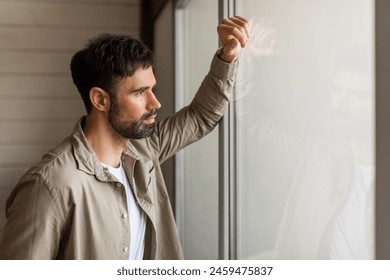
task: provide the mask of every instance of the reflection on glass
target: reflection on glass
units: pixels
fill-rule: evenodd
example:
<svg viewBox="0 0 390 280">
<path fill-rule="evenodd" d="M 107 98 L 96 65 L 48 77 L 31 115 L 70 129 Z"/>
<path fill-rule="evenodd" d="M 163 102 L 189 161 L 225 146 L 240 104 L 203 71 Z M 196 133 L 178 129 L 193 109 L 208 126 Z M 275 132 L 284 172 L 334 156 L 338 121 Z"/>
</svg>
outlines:
<svg viewBox="0 0 390 280">
<path fill-rule="evenodd" d="M 345 172 L 345 176 L 349 176 L 349 186 L 345 199 L 327 224 L 320 246 L 320 257 L 335 259 L 373 259 L 373 226 L 372 222 L 374 169 L 372 126 L 373 122 L 372 115 L 373 103 L 370 53 L 366 46 L 354 46 L 344 51 L 335 71 L 333 83 L 334 87 L 331 93 L 331 110 L 334 125 L 339 131 L 339 135 L 345 139 L 346 145 L 345 149 L 349 150 L 349 172 Z"/>
<path fill-rule="evenodd" d="M 289 1 L 239 0 L 241 14 L 251 19 L 251 39 L 241 58 L 236 99 L 239 213 L 238 219 L 239 259 L 372 259 L 374 255 L 373 225 L 374 147 L 373 120 L 373 0 L 318 1 L 304 0 Z"/>
</svg>

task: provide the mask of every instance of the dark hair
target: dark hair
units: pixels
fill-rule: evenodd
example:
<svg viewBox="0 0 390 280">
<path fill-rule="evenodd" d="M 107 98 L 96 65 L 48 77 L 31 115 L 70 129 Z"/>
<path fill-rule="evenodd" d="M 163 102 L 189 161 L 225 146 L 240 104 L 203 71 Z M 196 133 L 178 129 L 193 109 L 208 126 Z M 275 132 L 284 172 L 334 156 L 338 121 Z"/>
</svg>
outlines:
<svg viewBox="0 0 390 280">
<path fill-rule="evenodd" d="M 108 92 L 112 99 L 116 91 L 116 86 L 118 81 L 123 78 L 131 76 L 139 69 L 145 69 L 154 66 L 154 56 L 147 46 L 137 39 L 131 36 L 125 35 L 102 34 L 89 41 L 85 48 L 74 54 L 71 60 L 71 68 L 72 78 L 82 98 L 88 114 L 92 111 L 92 105 L 89 96 L 90 89 L 94 87 L 99 87 Z"/>
<path fill-rule="evenodd" d="M 371 64 L 372 58 L 371 59 L 372 54 L 370 49 L 368 45 L 364 44 L 357 44 L 343 50 L 343 51 L 337 61 L 335 67 L 335 72 L 341 69 L 361 73 L 366 73 L 372 70 Z"/>
</svg>

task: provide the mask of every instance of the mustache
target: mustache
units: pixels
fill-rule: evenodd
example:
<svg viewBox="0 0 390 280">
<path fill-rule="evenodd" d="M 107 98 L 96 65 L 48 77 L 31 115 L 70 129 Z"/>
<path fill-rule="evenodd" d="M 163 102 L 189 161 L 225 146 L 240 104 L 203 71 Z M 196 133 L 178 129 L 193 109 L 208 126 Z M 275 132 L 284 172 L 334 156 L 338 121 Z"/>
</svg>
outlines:
<svg viewBox="0 0 390 280">
<path fill-rule="evenodd" d="M 149 118 L 157 115 L 157 113 L 156 109 L 153 109 L 147 112 L 141 117 L 141 121 L 143 121 Z"/>
</svg>

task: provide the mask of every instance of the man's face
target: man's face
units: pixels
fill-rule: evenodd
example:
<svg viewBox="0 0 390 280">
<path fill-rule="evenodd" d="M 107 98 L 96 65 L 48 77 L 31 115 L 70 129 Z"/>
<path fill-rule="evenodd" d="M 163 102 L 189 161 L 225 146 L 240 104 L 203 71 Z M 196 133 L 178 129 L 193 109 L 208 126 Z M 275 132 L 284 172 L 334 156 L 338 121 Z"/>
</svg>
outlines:
<svg viewBox="0 0 390 280">
<path fill-rule="evenodd" d="M 332 111 L 334 114 L 334 118 L 339 125 L 355 127 L 360 127 L 360 130 L 365 125 L 372 120 L 371 116 L 373 111 L 373 103 L 371 94 L 372 90 L 370 76 L 366 74 L 344 70 L 337 71 L 334 82 L 335 89 L 331 96 L 331 101 Z"/>
<path fill-rule="evenodd" d="M 156 124 L 155 120 L 156 114 L 156 110 L 160 108 L 161 105 L 154 95 L 153 91 L 156 81 L 151 67 L 144 69 L 138 69 L 133 76 L 125 78 L 118 82 L 117 91 L 114 95 L 111 101 L 111 105 L 108 114 L 109 121 L 114 131 L 121 136 L 128 139 L 141 139 L 151 136 L 155 130 Z"/>
</svg>

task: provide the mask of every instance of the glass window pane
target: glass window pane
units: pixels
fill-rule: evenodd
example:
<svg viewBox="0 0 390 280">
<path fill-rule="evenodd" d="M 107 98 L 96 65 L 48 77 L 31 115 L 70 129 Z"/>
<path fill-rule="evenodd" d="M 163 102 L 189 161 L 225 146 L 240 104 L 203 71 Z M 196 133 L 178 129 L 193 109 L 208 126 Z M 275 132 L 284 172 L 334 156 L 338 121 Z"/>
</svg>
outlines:
<svg viewBox="0 0 390 280">
<path fill-rule="evenodd" d="M 373 117 L 374 113 L 373 80 L 374 47 L 373 26 L 373 0 L 335 0 L 323 1 L 301 0 L 246 0 L 237 2 L 240 14 L 251 19 L 251 39 L 241 57 L 236 98 L 238 193 L 238 254 L 240 259 L 370 259 L 374 258 L 373 213 L 374 171 L 374 138 Z"/>
<path fill-rule="evenodd" d="M 179 169 L 183 171 L 182 184 L 176 187 L 181 196 L 177 199 L 181 202 L 182 218 L 179 223 L 185 258 L 190 259 L 218 259 L 218 127 L 213 132 L 204 138 L 181 151 L 181 159 Z M 181 11 L 183 21 L 176 24 L 183 24 L 181 41 L 184 51 L 183 57 L 184 61 L 179 61 L 183 67 L 183 84 L 184 92 L 178 92 L 183 95 L 179 97 L 184 102 L 180 106 L 188 105 L 192 100 L 204 77 L 208 72 L 212 58 L 218 47 L 218 39 L 216 28 L 218 21 L 218 1 L 202 0 L 191 0 Z"/>
</svg>

